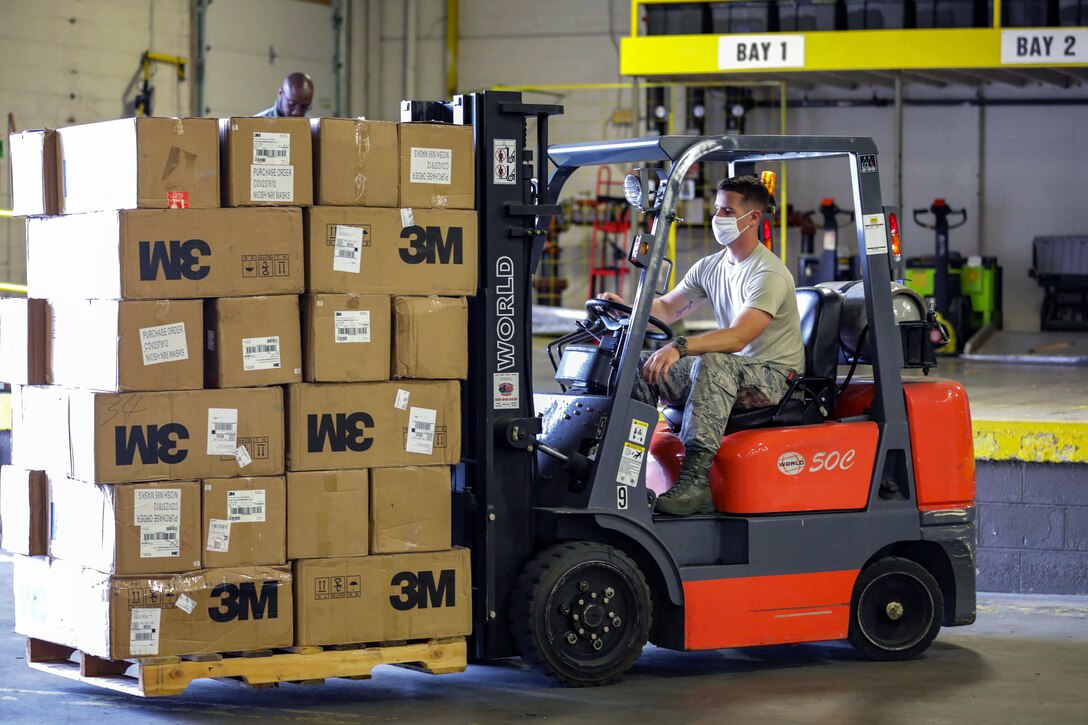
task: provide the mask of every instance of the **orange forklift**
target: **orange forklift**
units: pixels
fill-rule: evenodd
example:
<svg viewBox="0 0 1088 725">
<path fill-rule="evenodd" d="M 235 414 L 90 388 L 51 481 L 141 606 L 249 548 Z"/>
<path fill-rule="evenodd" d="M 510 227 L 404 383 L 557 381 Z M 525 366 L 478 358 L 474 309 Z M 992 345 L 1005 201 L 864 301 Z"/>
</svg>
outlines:
<svg viewBox="0 0 1088 725">
<path fill-rule="evenodd" d="M 943 626 L 967 625 L 975 619 L 975 463 L 967 397 L 961 384 L 928 376 L 941 329 L 916 295 L 892 284 L 892 263 L 900 254 L 896 210 L 881 203 L 877 149 L 869 137 L 673 136 L 548 146 L 548 119 L 562 108 L 525 102 L 519 93 L 490 91 L 459 97 L 438 113 L 475 129 L 480 291 L 470 302 L 470 373 L 463 390 L 463 461 L 454 473 L 455 540 L 473 551 L 473 655 L 480 660 L 520 655 L 565 684 L 583 686 L 611 683 L 631 667 L 647 642 L 680 651 L 847 639 L 864 655 L 881 660 L 906 660 L 923 654 Z M 830 158 L 847 160 L 854 193 L 861 279 L 853 283 L 797 289 L 807 368 L 780 405 L 733 412 L 711 473 L 715 513 L 678 518 L 653 513 L 654 497 L 672 486 L 685 451 L 673 431 L 676 411 L 643 405 L 630 397 L 644 342 L 672 339 L 670 327 L 650 316 L 651 302 L 668 276 L 667 241 L 683 179 L 697 163 L 725 162 L 730 176 L 758 172 L 758 165 Z M 649 219 L 651 232 L 633 234 L 626 262 L 639 279 L 632 306 L 590 299 L 584 319 L 548 347 L 561 393 L 533 394 L 531 288 L 549 217 L 557 214 L 563 184 L 582 168 L 602 166 L 643 167 L 627 181 L 631 200 Z M 429 121 L 428 106 L 406 102 L 402 117 Z M 495 168 L 495 148 L 512 149 L 500 174 Z M 530 120 L 536 128 L 535 150 L 527 141 Z M 871 366 L 872 375 L 854 376 L 857 365 Z"/>
</svg>

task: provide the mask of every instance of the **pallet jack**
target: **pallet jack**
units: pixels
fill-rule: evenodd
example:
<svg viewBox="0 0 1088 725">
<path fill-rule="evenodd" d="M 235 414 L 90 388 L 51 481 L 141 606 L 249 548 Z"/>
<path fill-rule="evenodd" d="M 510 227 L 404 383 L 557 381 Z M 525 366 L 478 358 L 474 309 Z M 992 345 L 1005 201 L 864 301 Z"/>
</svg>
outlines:
<svg viewBox="0 0 1088 725">
<path fill-rule="evenodd" d="M 822 237 L 822 248 L 819 253 L 815 253 L 815 235 L 802 234 L 801 243 L 801 253 L 798 260 L 798 269 L 797 282 L 798 286 L 811 286 L 824 282 L 851 280 L 858 279 L 857 256 L 840 257 L 838 240 L 839 224 L 839 216 L 849 216 L 849 222 L 855 222 L 855 211 L 839 209 L 833 198 L 826 198 L 821 202 L 819 210 L 823 216 Z M 810 219 L 815 211 L 804 212 L 803 217 Z"/>
<path fill-rule="evenodd" d="M 848 638 L 864 654 L 883 660 L 906 660 L 925 652 L 941 626 L 969 624 L 975 617 L 974 455 L 966 395 L 960 384 L 931 377 L 904 379 L 901 369 L 935 364 L 928 338 L 937 325 L 931 318 L 895 324 L 890 290 L 891 262 L 899 243 L 880 193 L 873 141 L 857 137 L 673 136 L 548 146 L 548 119 L 562 107 L 524 102 L 517 92 L 485 91 L 453 99 L 453 121 L 475 128 L 479 293 L 469 303 L 470 374 L 462 390 L 463 458 L 454 475 L 454 539 L 472 551 L 474 658 L 523 657 L 563 683 L 578 686 L 612 683 L 634 664 L 647 641 L 681 651 Z M 653 514 L 649 481 L 665 489 L 682 448 L 654 408 L 630 398 L 644 340 L 672 338 L 668 326 L 650 317 L 651 302 L 672 263 L 665 254 L 682 181 L 697 162 L 726 162 L 730 174 L 753 173 L 756 163 L 844 157 L 851 161 L 860 239 L 870 240 L 861 262 L 871 375 L 840 387 L 837 378 L 842 299 L 834 290 L 799 290 L 808 370 L 786 403 L 733 416 L 711 481 L 717 513 L 680 518 Z M 665 180 L 651 203 L 641 182 L 639 206 L 653 231 L 632 234 L 627 261 L 639 279 L 632 306 L 588 300 L 585 317 L 555 347 L 555 376 L 566 391 L 533 396 L 530 289 L 548 225 L 566 181 L 581 169 L 607 164 L 638 166 L 668 165 Z M 517 183 L 491 172 L 495 144 L 513 145 Z M 536 126 L 536 157 L 526 141 L 529 120 Z"/>
<path fill-rule="evenodd" d="M 906 284 L 924 298 L 932 301 L 948 337 L 948 343 L 937 351 L 944 353 L 960 353 L 977 332 L 984 327 L 1001 329 L 1001 302 L 1002 270 L 995 257 L 964 258 L 960 253 L 949 250 L 949 232 L 967 223 L 967 209 L 952 209 L 943 198 L 936 198 L 928 209 L 913 209 L 914 222 L 923 228 L 935 231 L 935 253 L 931 256 L 912 257 L 907 260 Z M 923 219 L 925 214 L 932 214 L 932 224 Z"/>
</svg>

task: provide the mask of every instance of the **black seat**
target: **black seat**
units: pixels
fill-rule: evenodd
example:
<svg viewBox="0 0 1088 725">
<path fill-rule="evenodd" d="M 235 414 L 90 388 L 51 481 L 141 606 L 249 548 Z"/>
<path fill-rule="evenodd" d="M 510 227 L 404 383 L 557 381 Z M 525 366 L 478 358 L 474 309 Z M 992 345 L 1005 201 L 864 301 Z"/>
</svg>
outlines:
<svg viewBox="0 0 1088 725">
<path fill-rule="evenodd" d="M 728 423 L 725 434 L 748 429 L 821 423 L 835 407 L 842 298 L 836 290 L 817 287 L 804 287 L 796 290 L 803 346 L 805 351 L 806 374 L 792 378 L 787 394 L 779 404 L 754 409 L 734 409 Z M 662 413 L 674 432 L 680 429 L 684 410 L 684 406 L 666 406 Z"/>
</svg>

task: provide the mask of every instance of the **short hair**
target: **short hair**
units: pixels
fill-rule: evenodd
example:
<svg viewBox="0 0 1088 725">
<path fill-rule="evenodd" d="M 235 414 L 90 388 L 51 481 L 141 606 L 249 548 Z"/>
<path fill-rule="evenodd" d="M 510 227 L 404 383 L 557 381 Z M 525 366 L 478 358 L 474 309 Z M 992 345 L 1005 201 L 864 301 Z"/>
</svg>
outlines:
<svg viewBox="0 0 1088 725">
<path fill-rule="evenodd" d="M 750 175 L 745 175 L 725 179 L 718 184 L 718 191 L 729 191 L 739 194 L 748 204 L 761 211 L 765 210 L 770 201 L 769 191 L 757 177 Z"/>
</svg>

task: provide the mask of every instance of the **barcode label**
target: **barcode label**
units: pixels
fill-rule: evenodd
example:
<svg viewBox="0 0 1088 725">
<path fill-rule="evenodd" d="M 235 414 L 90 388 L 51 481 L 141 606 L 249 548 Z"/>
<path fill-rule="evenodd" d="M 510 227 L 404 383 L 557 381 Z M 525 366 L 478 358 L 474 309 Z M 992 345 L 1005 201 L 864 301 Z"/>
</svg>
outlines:
<svg viewBox="0 0 1088 725">
<path fill-rule="evenodd" d="M 408 433 L 406 444 L 406 451 L 430 456 L 433 452 L 436 417 L 436 410 L 412 407 L 409 411 Z"/>
<path fill-rule="evenodd" d="M 210 552 L 217 552 L 226 553 L 229 551 L 231 528 L 231 522 L 228 520 L 214 518 L 209 520 L 209 525 L 206 549 Z"/>
<path fill-rule="evenodd" d="M 152 524 L 140 526 L 140 558 L 174 558 L 180 556 L 180 528 L 178 524 Z"/>
<path fill-rule="evenodd" d="M 157 655 L 159 651 L 159 641 L 161 614 L 161 609 L 157 608 L 131 608 L 129 647 L 129 654 L 137 656 L 150 655 Z"/>
<path fill-rule="evenodd" d="M 207 455 L 233 456 L 237 446 L 238 409 L 231 409 L 208 408 L 208 430 Z"/>
<path fill-rule="evenodd" d="M 256 523 L 265 522 L 266 518 L 265 512 L 266 508 L 266 493 L 264 489 L 256 490 L 229 490 L 227 495 L 228 521 L 233 522 L 249 522 Z"/>
<path fill-rule="evenodd" d="M 335 235 L 335 248 L 333 262 L 333 270 L 358 274 L 360 270 L 361 251 L 363 240 L 363 228 L 343 225 L 337 225 Z"/>
<path fill-rule="evenodd" d="M 243 353 L 243 368 L 246 372 L 272 369 L 279 369 L 281 365 L 280 341 L 278 336 L 261 338 L 246 338 L 242 339 Z"/>
<path fill-rule="evenodd" d="M 284 133 L 253 132 L 253 165 L 290 165 L 291 134 Z"/>
<path fill-rule="evenodd" d="M 334 312 L 334 338 L 336 343 L 370 343 L 371 337 L 370 310 L 347 310 Z"/>
</svg>

